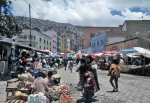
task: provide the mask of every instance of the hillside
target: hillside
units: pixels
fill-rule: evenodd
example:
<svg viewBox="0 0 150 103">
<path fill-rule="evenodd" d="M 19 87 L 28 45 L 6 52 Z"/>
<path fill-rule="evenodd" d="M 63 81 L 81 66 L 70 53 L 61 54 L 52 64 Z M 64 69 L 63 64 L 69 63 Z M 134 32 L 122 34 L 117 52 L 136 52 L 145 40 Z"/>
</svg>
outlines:
<svg viewBox="0 0 150 103">
<path fill-rule="evenodd" d="M 71 24 L 67 23 L 58 23 L 53 21 L 45 20 L 38 19 L 32 18 L 31 21 L 31 28 L 34 29 L 32 28 L 36 28 L 40 29 L 41 32 L 45 32 L 45 31 L 54 29 L 55 30 L 58 32 L 62 33 L 63 34 L 74 33 L 79 35 L 83 35 L 83 27 L 79 26 L 75 26 Z M 16 17 L 15 17 L 18 22 L 21 22 L 27 26 L 30 27 L 29 24 L 30 24 L 29 19 L 28 17 L 22 17 L 18 16 Z M 24 27 L 25 29 L 25 26 Z"/>
</svg>

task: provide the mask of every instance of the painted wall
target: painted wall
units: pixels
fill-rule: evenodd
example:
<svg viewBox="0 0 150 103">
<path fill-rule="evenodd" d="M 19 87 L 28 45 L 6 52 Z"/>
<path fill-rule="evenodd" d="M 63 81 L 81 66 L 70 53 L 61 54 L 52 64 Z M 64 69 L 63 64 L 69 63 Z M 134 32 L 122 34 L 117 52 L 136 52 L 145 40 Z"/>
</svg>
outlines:
<svg viewBox="0 0 150 103">
<path fill-rule="evenodd" d="M 32 47 L 34 47 L 38 49 L 46 50 L 50 50 L 51 51 L 52 38 L 48 36 L 47 35 L 35 30 L 31 30 L 31 36 L 32 34 L 31 41 Z M 30 38 L 29 33 L 30 35 L 30 30 L 28 29 L 24 29 L 22 35 L 21 33 L 22 37 L 20 38 L 18 38 L 18 42 L 22 44 L 22 45 L 26 45 L 29 46 L 30 42 Z"/>
<path fill-rule="evenodd" d="M 57 36 L 57 52 L 61 52 L 61 37 L 59 36 Z"/>
<path fill-rule="evenodd" d="M 106 40 L 106 32 L 104 32 L 102 33 L 97 35 L 92 38 L 90 42 L 91 43 L 90 48 L 91 46 L 91 50 L 90 53 L 97 52 L 101 52 L 105 50 Z"/>
<path fill-rule="evenodd" d="M 52 38 L 52 52 L 57 52 L 57 32 L 54 30 L 49 30 L 45 32 L 45 34 Z"/>
<path fill-rule="evenodd" d="M 84 38 L 83 45 L 84 50 L 85 49 L 90 47 L 90 41 L 92 34 L 94 36 L 100 33 L 97 32 L 112 31 L 110 30 L 117 31 L 121 31 L 122 26 L 118 26 L 120 27 L 84 27 L 84 31 L 83 40 Z"/>
</svg>

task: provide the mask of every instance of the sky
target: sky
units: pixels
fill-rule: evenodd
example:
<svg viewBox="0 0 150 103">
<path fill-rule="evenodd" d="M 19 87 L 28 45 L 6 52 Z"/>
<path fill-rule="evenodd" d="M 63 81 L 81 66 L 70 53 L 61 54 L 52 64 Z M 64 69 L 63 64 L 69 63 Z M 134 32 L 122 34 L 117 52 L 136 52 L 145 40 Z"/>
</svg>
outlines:
<svg viewBox="0 0 150 103">
<path fill-rule="evenodd" d="M 150 18 L 150 0 L 10 0 L 12 1 L 11 8 L 11 12 L 12 12 L 14 16 L 23 16 L 28 17 L 29 15 L 29 5 L 27 4 L 31 4 L 32 9 L 31 10 L 31 17 L 45 20 L 49 20 L 62 23 L 69 23 L 74 25 L 83 26 L 96 26 L 96 27 L 100 26 L 104 26 L 106 27 L 123 25 L 124 21 L 127 20 L 149 20 Z"/>
</svg>

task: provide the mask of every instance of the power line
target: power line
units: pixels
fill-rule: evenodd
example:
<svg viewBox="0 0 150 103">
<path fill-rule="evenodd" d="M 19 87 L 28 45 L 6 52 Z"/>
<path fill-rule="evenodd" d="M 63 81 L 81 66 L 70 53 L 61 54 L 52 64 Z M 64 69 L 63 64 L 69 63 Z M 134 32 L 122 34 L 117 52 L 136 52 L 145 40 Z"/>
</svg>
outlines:
<svg viewBox="0 0 150 103">
<path fill-rule="evenodd" d="M 24 1 L 29 5 L 29 3 L 25 0 Z"/>
<path fill-rule="evenodd" d="M 35 12 L 42 18 L 44 18 L 33 8 L 30 4 L 30 6 L 34 11 Z M 25 0 L 24 1 L 29 5 L 29 3 Z"/>
</svg>

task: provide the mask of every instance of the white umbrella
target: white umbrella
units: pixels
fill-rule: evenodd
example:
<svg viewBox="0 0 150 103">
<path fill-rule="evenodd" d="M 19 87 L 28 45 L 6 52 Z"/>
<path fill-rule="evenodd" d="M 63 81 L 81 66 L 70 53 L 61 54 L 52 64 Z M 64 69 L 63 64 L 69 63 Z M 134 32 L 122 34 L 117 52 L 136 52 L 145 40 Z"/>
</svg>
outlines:
<svg viewBox="0 0 150 103">
<path fill-rule="evenodd" d="M 136 53 L 127 53 L 126 55 L 130 57 L 138 57 L 142 54 L 138 52 L 134 52 Z"/>
<path fill-rule="evenodd" d="M 147 50 L 143 48 L 139 47 L 133 47 L 133 48 L 144 56 L 146 57 L 150 57 L 150 51 Z"/>
<path fill-rule="evenodd" d="M 102 56 L 104 54 L 102 53 L 97 53 L 99 54 L 95 54 L 95 56 Z"/>
<path fill-rule="evenodd" d="M 88 54 L 87 54 L 83 54 L 81 55 L 88 56 Z"/>
<path fill-rule="evenodd" d="M 140 47 L 133 47 L 133 48 L 144 56 L 150 58 L 150 51 Z"/>
<path fill-rule="evenodd" d="M 64 55 L 64 53 L 60 53 L 58 54 Z"/>
</svg>

